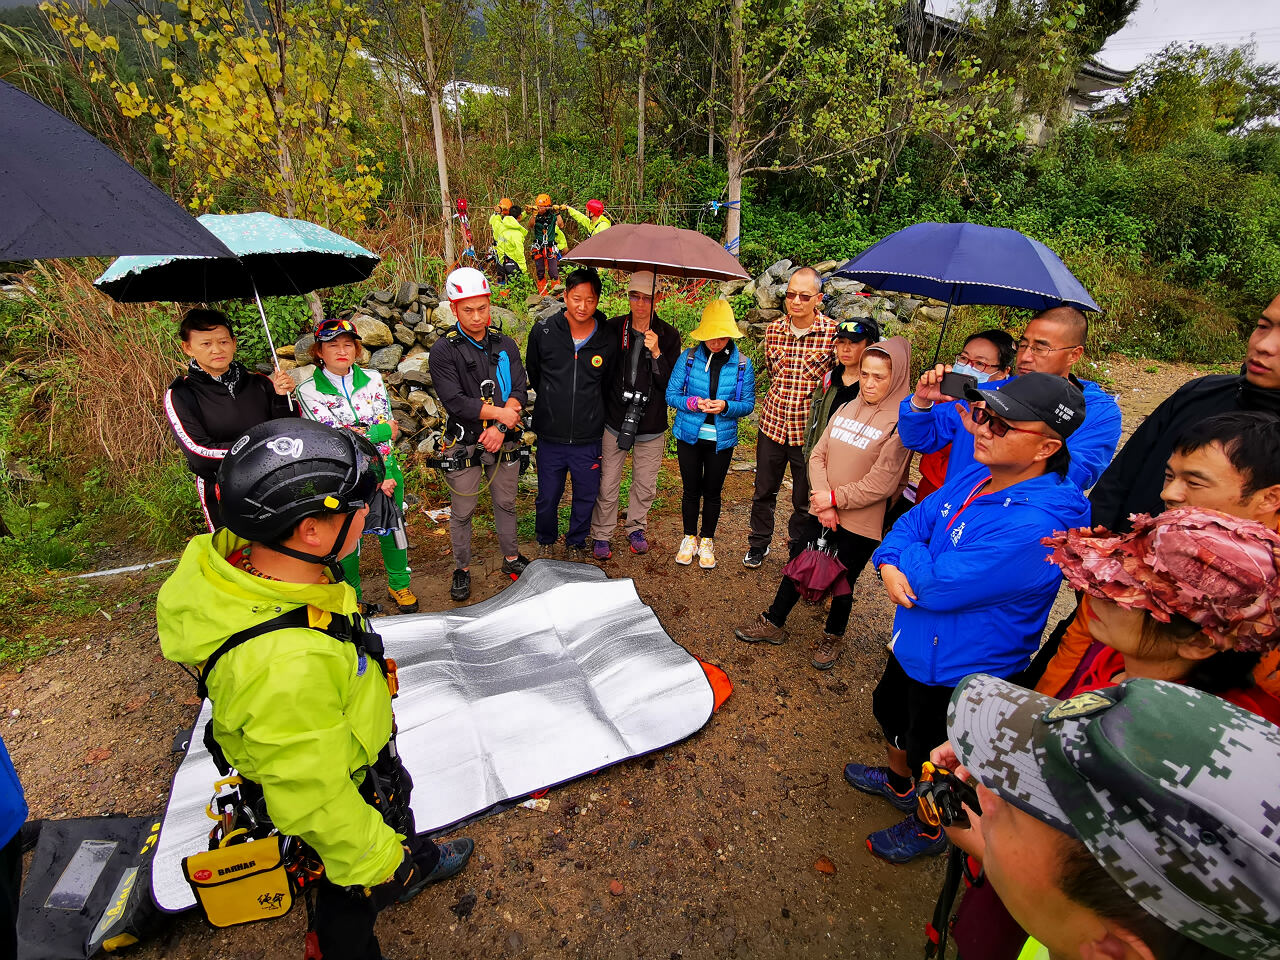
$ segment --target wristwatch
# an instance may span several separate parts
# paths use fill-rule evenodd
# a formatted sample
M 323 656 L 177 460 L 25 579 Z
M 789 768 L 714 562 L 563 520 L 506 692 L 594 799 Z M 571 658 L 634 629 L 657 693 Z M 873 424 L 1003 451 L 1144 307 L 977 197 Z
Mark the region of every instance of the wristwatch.
M 496 426 L 500 433 L 505 434 L 508 429 L 505 424 L 499 423 Z

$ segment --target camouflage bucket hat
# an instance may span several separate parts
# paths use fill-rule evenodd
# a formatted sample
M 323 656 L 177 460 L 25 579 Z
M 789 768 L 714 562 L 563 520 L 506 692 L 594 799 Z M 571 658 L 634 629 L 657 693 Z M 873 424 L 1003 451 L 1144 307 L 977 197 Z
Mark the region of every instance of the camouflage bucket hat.
M 1037 819 L 1081 840 L 1112 878 L 1149 913 L 1175 931 L 1227 957 L 1254 960 L 1280 959 L 1280 782 L 1280 728 L 1217 697 L 1183 685 L 1140 678 L 1061 702 L 987 675 L 974 674 L 962 680 L 951 700 L 947 728 L 958 759 L 989 789 Z

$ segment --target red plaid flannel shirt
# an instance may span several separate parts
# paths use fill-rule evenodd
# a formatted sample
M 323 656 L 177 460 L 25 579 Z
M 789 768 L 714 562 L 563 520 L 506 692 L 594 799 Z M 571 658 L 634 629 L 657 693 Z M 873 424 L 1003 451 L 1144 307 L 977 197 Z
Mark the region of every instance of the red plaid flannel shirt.
M 771 322 L 766 329 L 764 341 L 765 363 L 771 380 L 768 392 L 761 406 L 758 424 L 759 430 L 775 442 L 787 445 L 803 446 L 812 392 L 820 379 L 834 364 L 833 347 L 834 321 L 818 313 L 806 335 L 798 338 L 792 334 L 790 317 L 784 316 Z

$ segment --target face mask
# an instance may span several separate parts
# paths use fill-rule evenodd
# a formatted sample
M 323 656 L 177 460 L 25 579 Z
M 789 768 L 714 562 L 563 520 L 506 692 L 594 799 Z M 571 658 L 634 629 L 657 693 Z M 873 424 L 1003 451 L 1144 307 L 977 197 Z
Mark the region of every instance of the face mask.
M 991 372 L 982 372 L 966 364 L 960 363 L 955 363 L 952 369 L 954 373 L 962 374 L 966 374 L 974 377 L 978 383 L 984 383 L 990 380 L 991 376 Z

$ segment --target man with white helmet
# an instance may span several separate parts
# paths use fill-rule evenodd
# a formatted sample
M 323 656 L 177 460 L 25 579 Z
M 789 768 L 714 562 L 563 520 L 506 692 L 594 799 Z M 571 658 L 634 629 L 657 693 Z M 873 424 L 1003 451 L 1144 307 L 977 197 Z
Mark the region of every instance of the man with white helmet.
M 449 448 L 442 451 L 446 480 L 451 492 L 450 533 L 455 566 L 450 596 L 457 602 L 470 598 L 471 522 L 482 481 L 489 485 L 497 534 L 504 558 L 501 571 L 515 580 L 529 562 L 518 551 L 515 506 L 518 480 L 522 409 L 527 401 L 527 377 L 516 342 L 491 323 L 490 287 L 483 273 L 467 266 L 450 272 L 445 287 L 457 322 L 430 350 L 429 367 L 434 385 L 447 414 L 446 440 Z

